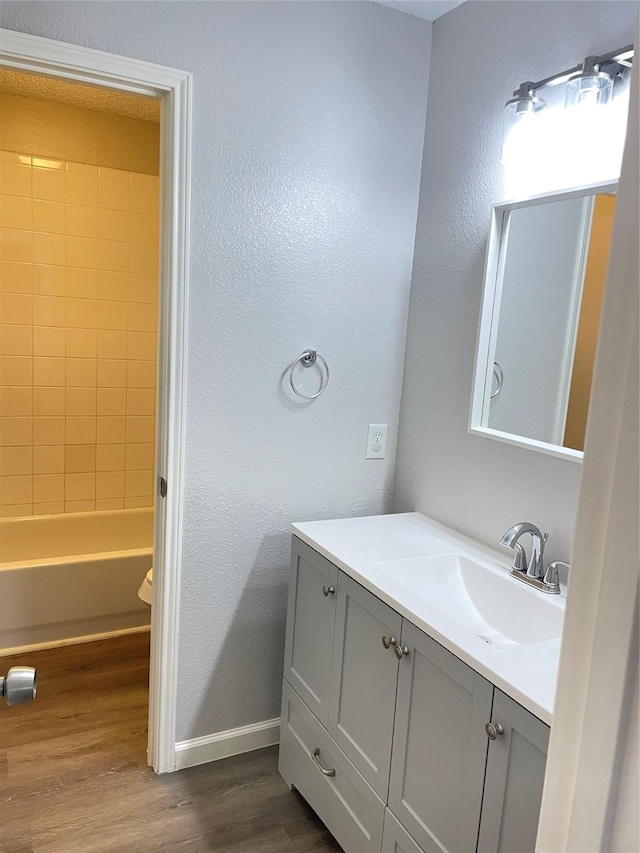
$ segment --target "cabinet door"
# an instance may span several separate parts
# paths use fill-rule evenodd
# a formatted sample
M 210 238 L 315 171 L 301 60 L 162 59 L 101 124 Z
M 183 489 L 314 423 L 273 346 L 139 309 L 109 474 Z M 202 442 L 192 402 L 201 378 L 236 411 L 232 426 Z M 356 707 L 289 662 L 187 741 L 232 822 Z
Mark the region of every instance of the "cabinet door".
M 292 549 L 285 650 L 284 676 L 319 719 L 326 725 L 328 720 L 332 654 L 336 604 L 337 568 L 331 563 L 294 536 L 292 543 Z
M 385 802 L 387 797 L 392 744 L 398 668 L 398 661 L 393 648 L 400 641 L 402 619 L 395 611 L 342 572 L 339 572 L 329 720 L 328 731 L 362 775 Z M 395 640 L 386 649 L 383 643 L 383 637 Z
M 491 711 L 493 686 L 469 667 L 407 621 L 403 620 L 402 644 L 409 652 L 400 663 L 389 799 L 389 806 L 426 853 L 473 853 L 476 849 L 488 742 L 484 727 Z
M 534 853 L 545 772 L 548 742 L 550 729 L 544 723 L 496 688 L 491 721 L 502 725 L 504 732 L 489 744 L 486 779 L 478 848 L 479 853 Z

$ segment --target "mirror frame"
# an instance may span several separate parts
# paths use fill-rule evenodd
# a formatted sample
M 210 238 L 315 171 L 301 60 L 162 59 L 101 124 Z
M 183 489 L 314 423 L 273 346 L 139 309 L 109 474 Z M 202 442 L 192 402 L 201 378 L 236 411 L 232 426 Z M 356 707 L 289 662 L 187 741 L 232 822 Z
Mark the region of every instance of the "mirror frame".
M 521 199 L 499 202 L 492 205 L 483 281 L 483 288 L 477 341 L 468 432 L 472 434 L 572 461 L 582 462 L 583 452 L 542 441 L 490 428 L 482 423 L 482 418 L 486 397 L 490 392 L 493 374 L 489 369 L 496 343 L 497 327 L 493 328 L 494 315 L 499 308 L 502 286 L 502 264 L 501 245 L 507 212 L 554 200 L 560 201 L 607 192 L 618 191 L 618 181 L 590 184 L 568 190 L 553 191 Z

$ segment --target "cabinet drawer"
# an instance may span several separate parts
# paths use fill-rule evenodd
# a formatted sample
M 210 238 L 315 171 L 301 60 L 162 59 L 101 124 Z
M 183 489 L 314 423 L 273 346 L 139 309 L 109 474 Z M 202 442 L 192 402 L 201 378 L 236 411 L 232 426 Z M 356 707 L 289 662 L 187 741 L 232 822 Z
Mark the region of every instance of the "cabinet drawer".
M 380 853 L 384 815 L 384 804 L 339 748 L 289 684 L 285 680 L 283 690 L 279 771 L 288 784 L 293 785 L 308 802 L 347 853 Z M 321 767 L 335 772 L 332 776 L 322 774 Z M 314 760 L 313 751 L 318 751 Z
M 395 817 L 388 807 L 385 812 L 382 849 L 382 853 L 423 853 L 421 848 Z

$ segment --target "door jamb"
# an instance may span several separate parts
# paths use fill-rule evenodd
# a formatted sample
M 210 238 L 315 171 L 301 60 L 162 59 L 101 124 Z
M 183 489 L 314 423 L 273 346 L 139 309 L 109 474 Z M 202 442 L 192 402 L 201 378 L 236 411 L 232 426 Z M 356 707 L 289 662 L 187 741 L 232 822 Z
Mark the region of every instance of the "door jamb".
M 179 598 L 180 588 L 186 399 L 187 324 L 189 243 L 191 101 L 192 76 L 189 72 L 0 28 L 0 66 L 162 99 L 161 138 L 161 254 L 160 258 L 156 430 L 156 473 L 168 482 L 167 496 L 161 499 L 157 488 L 154 515 L 154 563 L 149 708 L 148 761 L 157 774 L 176 770 L 176 721 Z

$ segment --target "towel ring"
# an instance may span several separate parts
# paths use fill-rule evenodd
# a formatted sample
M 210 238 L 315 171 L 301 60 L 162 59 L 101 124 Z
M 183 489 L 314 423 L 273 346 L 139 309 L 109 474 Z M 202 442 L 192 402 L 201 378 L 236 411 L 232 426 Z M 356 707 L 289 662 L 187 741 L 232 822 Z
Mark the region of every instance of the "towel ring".
M 495 390 L 491 395 L 491 400 L 498 396 L 502 388 L 504 380 L 504 375 L 502 369 L 498 363 L 494 361 L 493 374 L 495 377 L 497 382 L 497 386 Z
M 330 374 L 328 365 L 325 359 L 314 350 L 305 350 L 291 365 L 289 369 L 289 382 L 294 393 L 303 400 L 313 400 L 319 397 L 326 389 L 329 382 Z M 305 367 L 312 367 L 317 361 L 321 362 L 324 368 L 324 376 L 320 388 L 317 393 L 310 395 L 303 394 L 297 388 L 294 382 L 294 369 L 299 364 Z

